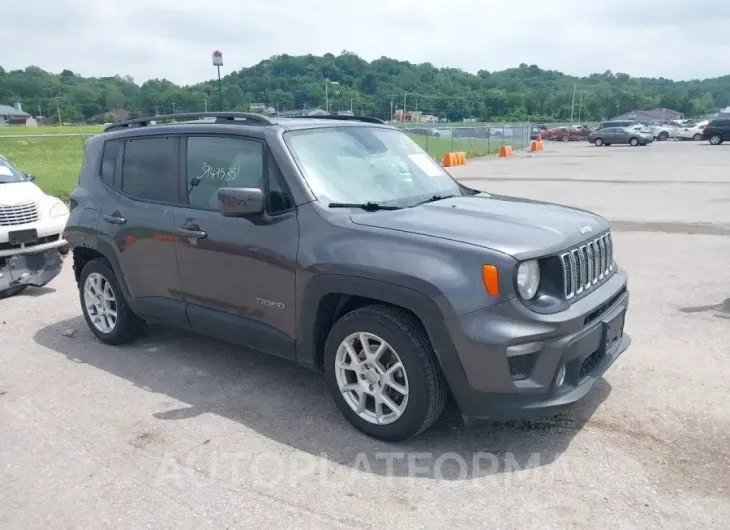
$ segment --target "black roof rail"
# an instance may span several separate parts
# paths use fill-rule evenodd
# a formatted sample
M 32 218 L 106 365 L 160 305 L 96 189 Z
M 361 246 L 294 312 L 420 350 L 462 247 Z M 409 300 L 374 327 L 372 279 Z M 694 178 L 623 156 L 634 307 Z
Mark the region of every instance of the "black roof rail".
M 267 125 L 271 125 L 275 123 L 263 115 L 251 113 L 235 112 L 199 112 L 197 113 L 183 113 L 142 117 L 113 123 L 104 127 L 104 132 L 120 129 L 147 126 L 154 122 L 166 122 L 172 120 L 176 121 L 209 118 L 215 118 L 215 123 L 234 123 L 239 120 L 244 124 Z
M 316 116 L 295 116 L 290 118 L 295 119 L 315 119 L 330 120 L 353 121 L 357 121 L 366 123 L 379 124 L 386 124 L 386 122 L 377 118 L 364 116 L 333 115 L 318 115 Z

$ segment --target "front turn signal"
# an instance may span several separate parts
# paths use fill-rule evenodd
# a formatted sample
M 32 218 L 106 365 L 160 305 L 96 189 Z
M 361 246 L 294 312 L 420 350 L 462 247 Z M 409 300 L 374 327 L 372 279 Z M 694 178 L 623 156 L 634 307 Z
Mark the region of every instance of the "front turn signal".
M 489 295 L 494 296 L 498 296 L 500 291 L 499 286 L 499 276 L 497 267 L 493 265 L 484 265 L 482 272 L 483 281 L 486 289 Z

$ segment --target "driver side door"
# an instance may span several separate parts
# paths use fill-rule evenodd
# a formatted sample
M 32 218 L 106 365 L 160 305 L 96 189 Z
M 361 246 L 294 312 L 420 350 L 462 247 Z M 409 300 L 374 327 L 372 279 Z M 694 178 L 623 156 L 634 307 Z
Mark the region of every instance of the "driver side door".
M 298 247 L 299 229 L 296 210 L 276 165 L 263 139 L 239 136 L 189 136 L 183 139 L 181 167 L 185 170 L 185 185 L 175 219 L 178 235 L 176 246 L 182 291 L 188 304 L 188 318 L 194 330 L 252 348 L 294 359 L 294 344 L 296 336 L 295 299 L 296 256 Z M 219 210 L 218 191 L 221 187 L 261 188 L 268 198 L 266 214 L 258 218 L 224 217 Z

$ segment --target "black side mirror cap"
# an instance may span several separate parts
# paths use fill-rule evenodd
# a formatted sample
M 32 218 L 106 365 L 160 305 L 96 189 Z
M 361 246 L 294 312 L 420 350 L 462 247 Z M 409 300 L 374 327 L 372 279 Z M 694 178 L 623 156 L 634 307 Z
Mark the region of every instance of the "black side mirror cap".
M 26 173 L 28 174 L 25 174 L 26 179 L 31 182 L 35 180 L 36 176 L 30 173 Z
M 226 217 L 248 217 L 262 215 L 264 214 L 266 204 L 264 191 L 259 188 L 220 188 L 218 192 L 219 206 L 221 214 Z

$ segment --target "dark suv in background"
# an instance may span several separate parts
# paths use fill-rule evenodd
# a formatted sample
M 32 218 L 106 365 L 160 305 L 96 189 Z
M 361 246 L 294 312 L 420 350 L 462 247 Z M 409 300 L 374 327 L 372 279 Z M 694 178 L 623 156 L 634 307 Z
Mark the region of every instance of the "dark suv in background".
M 106 344 L 120 344 L 134 339 L 146 320 L 202 333 L 321 370 L 337 406 L 356 428 L 379 439 L 397 442 L 418 434 L 438 419 L 450 393 L 466 419 L 516 415 L 526 411 L 555 409 L 579 400 L 631 342 L 622 330 L 628 304 L 627 275 L 615 262 L 609 222 L 593 213 L 573 208 L 481 192 L 458 183 L 403 132 L 372 118 L 273 119 L 251 114 L 215 114 L 167 117 L 132 120 L 115 124 L 88 141 L 79 182 L 73 193 L 66 237 L 73 247 L 74 267 L 84 317 L 94 334 Z
M 702 140 L 708 140 L 713 145 L 719 145 L 726 141 L 730 141 L 730 119 L 717 119 L 712 121 L 711 121 L 704 127 L 702 135 Z

